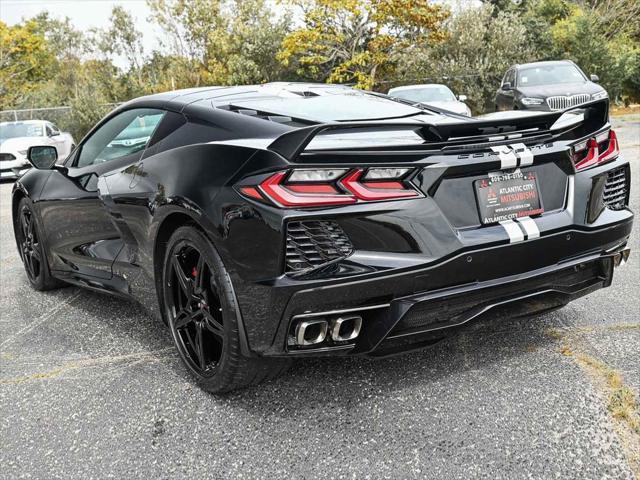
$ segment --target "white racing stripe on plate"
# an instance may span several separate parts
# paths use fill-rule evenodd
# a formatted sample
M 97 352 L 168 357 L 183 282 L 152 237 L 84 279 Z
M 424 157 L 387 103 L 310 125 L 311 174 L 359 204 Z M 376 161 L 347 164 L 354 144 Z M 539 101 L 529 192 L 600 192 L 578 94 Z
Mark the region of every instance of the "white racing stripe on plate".
M 512 220 L 504 220 L 499 222 L 503 227 L 507 233 L 510 239 L 510 243 L 514 243 L 524 241 L 524 234 L 520 227 L 519 227 L 517 223 Z
M 516 219 L 516 220 L 525 231 L 528 239 L 540 238 L 540 232 L 534 220 L 530 217 L 524 217 Z
M 506 145 L 494 146 L 490 148 L 497 153 L 501 162 L 501 169 L 503 170 L 517 167 L 518 163 L 517 157 L 515 153 L 509 146 Z
M 531 150 L 527 146 L 522 143 L 518 143 L 509 146 L 516 152 L 516 154 L 520 161 L 520 166 L 527 166 L 533 164 L 534 156 Z

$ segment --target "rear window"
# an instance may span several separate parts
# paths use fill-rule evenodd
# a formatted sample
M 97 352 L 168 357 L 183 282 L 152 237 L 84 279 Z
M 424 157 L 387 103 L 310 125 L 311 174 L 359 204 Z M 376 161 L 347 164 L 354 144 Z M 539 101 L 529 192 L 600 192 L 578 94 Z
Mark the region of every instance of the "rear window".
M 386 98 L 368 94 L 355 90 L 335 89 L 335 92 L 326 92 L 322 95 L 296 98 L 285 98 L 275 97 L 263 99 L 252 99 L 242 100 L 231 102 L 234 106 L 297 118 L 309 119 L 320 122 L 370 120 L 394 118 L 400 118 L 424 113 L 424 111 Z

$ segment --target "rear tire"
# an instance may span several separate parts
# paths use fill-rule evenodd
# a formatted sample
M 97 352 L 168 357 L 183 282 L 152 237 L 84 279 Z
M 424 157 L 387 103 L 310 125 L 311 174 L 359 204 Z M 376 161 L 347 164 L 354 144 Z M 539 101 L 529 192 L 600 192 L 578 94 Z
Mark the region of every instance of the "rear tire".
M 25 272 L 30 284 L 35 290 L 44 291 L 62 287 L 65 286 L 64 282 L 54 278 L 51 274 L 44 246 L 42 242 L 43 234 L 33 210 L 32 203 L 27 197 L 21 199 L 18 206 L 17 215 L 14 221 L 14 227 L 16 234 L 17 247 L 25 268 Z
M 258 384 L 264 380 L 276 377 L 287 369 L 290 364 L 289 359 L 257 358 L 246 357 L 241 354 L 236 301 L 229 276 L 217 252 L 202 232 L 193 226 L 185 226 L 176 230 L 168 241 L 166 253 L 163 262 L 161 294 L 163 311 L 181 360 L 202 388 L 213 393 L 221 393 Z

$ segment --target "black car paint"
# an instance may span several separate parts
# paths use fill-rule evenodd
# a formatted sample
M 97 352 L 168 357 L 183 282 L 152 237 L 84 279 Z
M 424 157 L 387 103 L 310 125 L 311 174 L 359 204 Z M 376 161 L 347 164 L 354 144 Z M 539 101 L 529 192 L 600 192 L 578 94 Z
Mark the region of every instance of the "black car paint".
M 424 198 L 319 209 L 287 210 L 248 199 L 237 193 L 236 185 L 292 165 L 286 158 L 270 150 L 240 145 L 242 138 L 272 138 L 293 130 L 289 127 L 212 108 L 201 100 L 207 93 L 200 91 L 178 97 L 167 96 L 135 100 L 112 113 L 102 123 L 125 109 L 143 107 L 162 108 L 183 116 L 185 121 L 170 120 L 189 135 L 188 122 L 219 127 L 214 140 L 234 139 L 236 144 L 195 143 L 183 137 L 183 146 L 151 155 L 143 152 L 139 161 L 121 160 L 87 169 L 73 169 L 73 153 L 65 163 L 69 170 L 30 170 L 14 187 L 14 209 L 22 195 L 30 198 L 47 235 L 43 242 L 55 276 L 86 287 L 135 299 L 160 318 L 158 292 L 161 243 L 177 225 L 190 220 L 202 229 L 218 251 L 230 275 L 241 312 L 243 354 L 252 355 L 322 354 L 316 351 L 288 352 L 285 340 L 292 316 L 312 312 L 390 304 L 385 310 L 372 311 L 367 320 L 376 325 L 355 348 L 342 348 L 327 353 L 367 353 L 381 342 L 400 318 L 399 311 L 416 295 L 494 281 L 526 276 L 531 272 L 559 269 L 578 258 L 607 263 L 607 251 L 625 244 L 630 233 L 633 216 L 629 210 L 613 211 L 606 208 L 592 223 L 587 220 L 594 179 L 627 162 L 622 159 L 574 175 L 567 139 L 536 145 L 536 167 L 544 185 L 543 196 L 552 208 L 537 220 L 543 238 L 511 245 L 504 229 L 498 225 L 480 227 L 471 190 L 471 180 L 501 167 L 493 152 L 473 153 L 408 151 L 391 159 L 389 154 L 363 156 L 348 152 L 330 154 L 310 153 L 295 161 L 305 165 L 370 164 L 372 160 L 420 168 L 413 182 L 425 194 Z M 328 218 L 338 222 L 352 239 L 357 252 L 340 263 L 340 269 L 330 274 L 293 278 L 283 274 L 284 231 L 289 220 Z M 569 176 L 573 177 L 573 212 L 568 212 Z M 78 179 L 95 174 L 98 180 L 89 187 Z M 575 298 L 576 294 L 561 298 L 562 302 Z

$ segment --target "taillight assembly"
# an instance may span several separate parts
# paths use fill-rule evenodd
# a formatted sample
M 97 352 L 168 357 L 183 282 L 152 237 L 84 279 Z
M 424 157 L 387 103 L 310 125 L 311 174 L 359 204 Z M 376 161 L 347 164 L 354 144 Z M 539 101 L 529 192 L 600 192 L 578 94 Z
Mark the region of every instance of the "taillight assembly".
M 358 203 L 422 197 L 420 193 L 407 178 L 413 170 L 409 168 L 384 168 L 322 169 L 299 169 L 280 171 L 271 175 L 257 185 L 242 186 L 237 189 L 247 197 L 262 201 L 270 201 L 284 208 L 297 208 L 346 205 Z
M 613 130 L 609 130 L 573 146 L 573 157 L 576 170 L 582 170 L 611 161 L 618 157 L 619 153 L 619 147 L 616 134 Z

